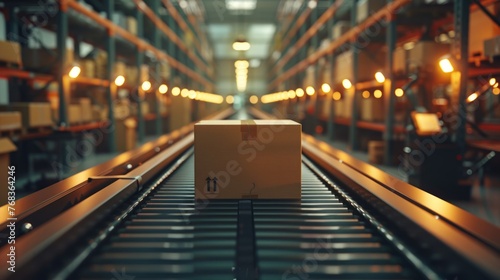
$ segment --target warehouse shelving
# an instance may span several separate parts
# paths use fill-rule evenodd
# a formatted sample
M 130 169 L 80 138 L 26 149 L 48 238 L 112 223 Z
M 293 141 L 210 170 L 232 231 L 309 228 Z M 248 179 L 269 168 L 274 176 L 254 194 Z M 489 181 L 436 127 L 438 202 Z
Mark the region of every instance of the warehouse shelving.
M 154 86 L 153 91 L 157 91 L 160 82 L 167 83 L 169 87 L 178 86 L 207 91 L 212 91 L 214 87 L 212 65 L 213 58 L 202 55 L 199 38 L 205 38 L 196 33 L 200 31 L 191 18 L 189 22 L 183 11 L 170 0 L 155 0 L 151 1 L 131 0 L 90 1 L 60 0 L 53 3 L 57 6 L 58 13 L 48 17 L 46 23 L 41 25 L 31 22 L 32 25 L 54 32 L 56 36 L 56 53 L 60 58 L 55 65 L 57 69 L 51 73 L 40 73 L 18 69 L 0 67 L 0 77 L 10 79 L 20 79 L 31 88 L 33 84 L 54 83 L 58 87 L 59 110 L 59 123 L 47 131 L 40 132 L 32 131 L 11 137 L 21 148 L 27 145 L 24 141 L 56 141 L 53 139 L 72 139 L 87 131 L 116 126 L 117 121 L 114 116 L 113 105 L 120 88 L 129 91 L 130 99 L 137 107 L 136 119 L 138 126 L 138 142 L 145 141 L 146 121 L 150 132 L 158 135 L 163 134 L 169 126 L 164 124 L 169 122 L 170 114 L 160 111 L 159 102 L 166 102 L 162 95 L 156 94 L 157 102 L 152 102 L 151 112 L 143 114 L 141 102 L 146 102 L 140 91 L 140 78 L 136 78 L 139 84 L 128 83 L 119 87 L 114 85 L 113 67 L 118 59 L 129 67 L 133 65 L 138 69 L 144 64 L 158 67 L 149 74 Z M 73 38 L 76 63 L 81 58 L 80 43 L 87 43 L 95 49 L 107 51 L 106 76 L 68 78 L 66 66 L 66 38 Z M 103 97 L 109 113 L 106 121 L 68 124 L 67 109 L 72 98 L 96 96 Z M 24 9 L 39 3 L 27 0 L 8 4 L 3 11 L 7 14 L 7 34 L 20 30 L 21 21 L 17 22 L 15 18 L 22 18 L 30 21 L 33 10 Z M 111 20 L 115 11 L 133 17 L 137 22 L 137 34 L 132 33 Z M 171 70 L 170 79 L 161 81 L 156 74 L 159 70 L 157 61 L 166 61 Z M 114 133 L 107 133 L 103 144 L 106 151 L 114 153 L 116 149 Z M 185 43 L 182 36 L 189 28 L 194 33 L 196 51 Z M 42 100 L 42 95 L 34 95 L 28 100 L 22 100 L 21 95 L 13 95 L 15 101 Z M 159 14 L 160 5 L 169 10 L 168 15 Z M 62 140 L 63 151 L 67 143 Z M 19 5 L 22 9 L 14 9 Z M 148 26 L 148 30 L 144 30 L 144 26 Z M 199 101 L 189 101 L 194 104 Z M 99 93 L 92 92 L 104 90 Z
M 448 11 L 437 16 L 431 13 L 416 20 L 420 26 L 411 25 L 416 21 L 411 22 L 417 15 L 426 13 L 419 6 L 431 5 L 408 0 L 398 0 L 388 1 L 384 7 L 372 13 L 365 19 L 358 23 L 356 19 L 357 1 L 350 1 L 318 0 L 316 8 L 308 7 L 308 1 L 304 1 L 301 8 L 295 17 L 296 25 L 292 24 L 284 34 L 280 34 L 284 44 L 275 50 L 281 52 L 278 59 L 271 63 L 273 75 L 270 80 L 268 90 L 274 92 L 302 87 L 302 80 L 307 69 L 314 67 L 315 71 L 314 84 L 309 85 L 320 89 L 319 64 L 320 59 L 327 59 L 327 67 L 333 68 L 333 62 L 339 51 L 353 49 L 353 44 L 361 34 L 380 21 L 386 22 L 381 35 L 385 35 L 385 43 L 378 48 L 387 50 L 386 66 L 382 69 L 386 74 L 386 78 L 391 83 L 379 84 L 373 80 L 359 80 L 354 78 L 354 91 L 356 95 L 365 90 L 382 89 L 384 93 L 384 104 L 386 109 L 384 122 L 369 122 L 358 120 L 358 105 L 353 101 L 352 116 L 349 120 L 333 115 L 333 103 L 329 111 L 331 115 L 326 118 L 318 114 L 322 101 L 332 95 L 315 95 L 311 100 L 316 102 L 316 116 L 318 120 L 326 121 L 327 133 L 330 138 L 334 135 L 335 125 L 349 126 L 349 146 L 354 149 L 359 149 L 358 129 L 366 129 L 380 132 L 387 148 L 385 158 L 387 164 L 392 156 L 390 147 L 395 138 L 394 134 L 405 133 L 403 127 L 394 120 L 395 103 L 399 102 L 393 93 L 395 89 L 405 84 L 408 80 L 407 75 L 402 76 L 392 72 L 393 52 L 396 46 L 401 47 L 406 43 L 418 41 L 426 35 L 422 26 L 427 24 L 431 32 L 455 30 L 458 38 L 462 33 L 468 32 L 461 22 L 468 22 L 468 18 L 464 20 L 464 15 L 479 8 L 471 1 L 457 1 L 443 5 L 434 4 L 432 11 Z M 500 69 L 498 65 L 482 61 L 480 66 L 475 65 L 478 61 L 470 60 L 469 65 L 460 67 L 466 74 L 461 76 L 463 81 L 480 76 L 500 75 Z M 334 22 L 340 20 L 350 20 L 351 28 L 335 40 L 332 39 L 331 30 Z M 455 44 L 453 56 L 468 57 L 463 46 L 468 38 L 451 40 L 457 42 L 461 41 L 462 45 Z M 465 82 L 461 83 L 459 105 L 465 107 Z M 319 47 L 318 40 L 325 37 L 329 39 L 327 46 Z M 489 0 L 482 0 L 482 5 L 488 5 L 497 2 Z M 332 84 L 332 91 L 345 90 L 341 87 Z M 353 70 L 355 77 L 358 67 L 357 62 L 353 62 Z M 384 37 L 376 36 L 373 40 L 379 43 Z M 457 134 L 464 135 L 463 128 L 459 128 Z M 464 146 L 464 136 L 458 144 Z M 305 50 L 309 48 L 313 50 L 312 54 Z M 449 12 L 451 7 L 455 7 L 455 11 Z M 330 33 L 325 36 L 323 29 Z M 407 13 L 415 13 L 409 17 Z M 357 53 L 353 59 L 357 61 Z M 465 4 L 471 2 L 471 7 Z M 405 34 L 400 34 L 403 29 Z M 498 132 L 498 126 L 494 127 Z

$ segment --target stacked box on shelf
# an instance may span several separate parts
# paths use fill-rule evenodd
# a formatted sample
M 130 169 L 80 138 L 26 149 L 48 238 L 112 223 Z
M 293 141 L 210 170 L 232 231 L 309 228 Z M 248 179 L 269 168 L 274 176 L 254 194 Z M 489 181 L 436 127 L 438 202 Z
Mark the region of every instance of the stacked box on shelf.
M 55 73 L 58 69 L 57 70 L 58 60 L 58 54 L 56 49 L 48 49 L 40 48 L 38 49 L 22 48 L 22 55 L 23 65 L 25 69 L 39 72 L 50 73 Z M 66 49 L 66 58 L 65 56 L 66 65 L 65 67 L 69 70 L 70 66 L 74 63 L 74 53 L 72 49 Z
M 130 66 L 126 66 L 125 73 L 125 81 L 128 85 L 133 86 L 137 86 L 138 84 L 138 70 L 136 67 Z
M 69 104 L 67 107 L 67 119 L 68 123 L 65 125 L 75 125 L 79 124 L 83 122 L 82 117 L 82 109 L 80 104 Z M 59 116 L 59 108 L 53 108 L 52 111 L 52 116 L 55 122 L 58 123 L 60 119 Z
M 393 72 L 396 74 L 406 74 L 407 72 L 407 52 L 403 47 L 399 47 L 394 50 L 393 55 Z
M 360 113 L 360 119 L 366 121 L 375 122 L 379 122 L 383 121 L 385 117 L 384 114 L 384 108 L 383 99 L 371 98 L 364 98 L 361 100 Z
M 91 99 L 89 98 L 80 98 L 79 97 L 78 102 L 81 108 L 81 121 L 84 122 L 90 122 L 93 120 L 92 115 L 92 106 Z
M 134 17 L 128 16 L 126 18 L 126 24 L 127 30 L 131 33 L 135 35 L 137 35 L 137 21 Z
M 140 71 L 140 80 L 139 82 L 141 83 L 145 81 L 149 81 L 150 78 L 149 73 L 149 66 L 144 64 L 144 65 L 141 66 Z
M 124 62 L 118 61 L 116 63 L 115 61 L 114 71 L 114 75 L 116 76 L 121 75 L 125 77 L 126 73 L 126 64 Z
M 496 56 L 500 56 L 500 36 L 497 36 L 497 37 L 487 40 L 484 41 L 484 55 L 490 59 L 491 60 Z
M 51 117 L 51 108 L 49 103 L 35 102 L 31 102 L 25 103 L 21 102 L 17 103 L 11 103 L 7 105 L 0 105 L 0 111 L 15 111 L 20 112 L 22 116 L 22 120 L 23 128 L 27 129 L 30 128 L 43 127 L 52 126 L 53 124 Z
M 171 70 L 169 65 L 168 62 L 164 61 L 161 61 L 160 64 L 160 71 L 159 75 L 161 79 L 166 81 L 167 80 L 170 78 Z
M 357 2 L 357 6 L 356 21 L 359 23 L 363 21 L 369 17 L 371 15 L 375 13 L 381 9 L 387 4 L 387 0 L 360 0 Z
M 485 56 L 484 49 L 484 41 L 488 40 L 500 35 L 500 27 L 492 20 L 480 9 L 476 9 L 470 13 L 469 36 L 469 56 L 476 56 L 483 57 Z M 487 6 L 488 11 L 497 17 L 500 15 L 500 3 L 496 2 L 498 3 L 493 3 Z
M 374 80 L 374 74 L 382 68 L 384 64 L 383 63 L 385 60 L 385 52 L 381 51 L 376 54 L 371 53 L 367 50 L 361 50 L 358 54 L 358 68 L 357 76 L 358 82 L 363 81 L 367 81 Z M 353 57 L 354 53 L 351 49 L 342 53 L 336 57 L 335 62 L 335 68 L 334 83 L 339 84 L 345 79 L 349 79 L 353 83 Z
M 112 22 L 117 25 L 125 29 L 127 29 L 127 18 L 123 13 L 119 12 L 113 12 L 112 17 Z
M 338 21 L 333 25 L 332 34 L 332 39 L 335 40 L 342 36 L 342 35 L 348 31 L 351 27 L 350 23 L 347 21 Z
M 107 78 L 107 52 L 99 50 L 96 52 L 95 59 L 95 74 L 96 78 L 105 79 Z
M 22 66 L 21 53 L 21 48 L 19 44 L 20 43 L 9 41 L 0 41 L 0 65 L 2 66 L 6 66 L 10 67 L 19 68 Z
M 2 188 L 0 191 L 4 194 L 0 196 L 0 206 L 7 204 L 7 198 L 8 188 L 9 184 L 7 184 L 9 175 L 8 170 L 9 172 L 10 160 L 10 153 L 16 151 L 17 149 L 16 147 L 9 138 L 0 138 L 0 169 L 4 171 L 0 173 L 0 179 Z M 15 169 L 14 172 L 15 174 Z
M 440 73 L 439 62 L 440 58 L 450 52 L 450 44 L 445 44 L 437 43 L 433 41 L 421 41 L 416 43 L 414 47 L 408 51 L 408 67 L 410 72 L 413 72 L 418 69 L 427 71 L 435 73 Z
M 9 131 L 21 129 L 22 125 L 22 117 L 20 112 L 0 112 L 0 131 Z
M 79 61 L 79 63 L 81 67 L 81 76 L 89 78 L 95 78 L 96 76 L 96 65 L 94 60 L 90 59 L 83 59 Z
M 142 102 L 141 103 L 141 110 L 142 116 L 144 116 L 150 113 L 150 105 L 148 102 L 144 101 Z M 132 110 L 131 111 L 132 115 L 137 116 L 138 114 L 138 112 L 137 103 L 134 103 L 131 107 Z
M 107 106 L 99 105 L 95 104 L 91 106 L 92 114 L 92 121 L 98 121 L 96 122 L 105 121 L 108 119 L 108 110 Z

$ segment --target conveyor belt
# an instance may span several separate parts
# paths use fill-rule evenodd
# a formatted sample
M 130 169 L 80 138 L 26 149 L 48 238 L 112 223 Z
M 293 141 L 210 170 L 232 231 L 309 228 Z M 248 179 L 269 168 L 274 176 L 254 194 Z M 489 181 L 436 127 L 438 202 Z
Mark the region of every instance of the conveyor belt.
M 109 279 L 115 276 L 124 275 L 141 279 L 232 279 L 236 256 L 238 200 L 201 202 L 194 204 L 194 157 L 190 156 L 182 166 L 149 195 L 116 231 L 75 274 L 84 279 Z M 303 164 L 302 201 L 287 201 L 257 200 L 253 202 L 254 219 L 256 231 L 256 249 L 260 279 L 330 279 L 334 277 L 363 279 L 367 278 L 392 279 L 418 278 L 420 274 L 387 242 L 352 208 L 338 199 L 313 171 Z

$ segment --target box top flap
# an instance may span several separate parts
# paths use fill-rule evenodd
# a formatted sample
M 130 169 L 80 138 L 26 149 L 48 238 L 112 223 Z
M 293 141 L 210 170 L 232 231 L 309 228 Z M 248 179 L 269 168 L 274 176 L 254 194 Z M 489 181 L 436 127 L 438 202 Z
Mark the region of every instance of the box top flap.
M 226 125 L 233 126 L 248 125 L 248 120 L 203 120 L 199 122 L 195 125 Z M 300 125 L 300 124 L 296 122 L 291 120 L 287 120 L 283 119 L 284 120 L 251 120 L 257 125 L 292 125 L 292 126 L 296 125 Z
M 0 154 L 3 154 L 15 151 L 17 150 L 17 148 L 12 142 L 9 138 L 0 138 Z

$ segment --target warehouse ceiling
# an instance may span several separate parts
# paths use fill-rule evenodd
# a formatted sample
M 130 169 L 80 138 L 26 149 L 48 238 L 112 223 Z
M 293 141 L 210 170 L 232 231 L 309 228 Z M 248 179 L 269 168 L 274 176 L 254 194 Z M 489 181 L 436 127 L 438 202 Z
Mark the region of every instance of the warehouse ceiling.
M 270 44 L 275 33 L 277 21 L 276 17 L 278 6 L 281 0 L 203 0 L 202 2 L 205 9 L 207 33 L 212 44 L 216 59 L 236 59 L 242 57 L 264 59 L 268 57 L 269 53 Z M 237 52 L 232 49 L 232 43 L 241 36 L 251 43 L 251 49 L 245 53 Z

